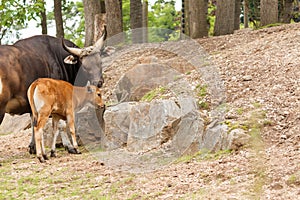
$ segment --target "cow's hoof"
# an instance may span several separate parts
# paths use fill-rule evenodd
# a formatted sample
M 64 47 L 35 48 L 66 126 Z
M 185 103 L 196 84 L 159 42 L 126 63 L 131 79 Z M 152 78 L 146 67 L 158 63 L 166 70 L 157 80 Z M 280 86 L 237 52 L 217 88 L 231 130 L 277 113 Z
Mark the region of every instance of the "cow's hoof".
M 56 157 L 56 152 L 52 150 L 51 151 L 50 157 Z

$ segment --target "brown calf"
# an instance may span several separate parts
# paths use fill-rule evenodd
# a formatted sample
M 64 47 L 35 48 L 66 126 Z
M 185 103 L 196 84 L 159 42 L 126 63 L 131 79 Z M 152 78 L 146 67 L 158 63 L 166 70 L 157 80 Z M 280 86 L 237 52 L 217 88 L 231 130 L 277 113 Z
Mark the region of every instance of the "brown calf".
M 28 98 L 32 112 L 32 117 L 34 129 L 36 149 L 37 158 L 42 162 L 48 159 L 45 152 L 43 137 L 43 129 L 50 115 L 52 116 L 53 136 L 51 151 L 51 157 L 55 157 L 55 147 L 56 139 L 59 133 L 58 126 L 58 121 L 61 119 L 66 120 L 71 134 L 72 140 L 75 150 L 75 152 L 80 153 L 77 143 L 75 133 L 75 127 L 74 123 L 75 117 L 74 112 L 85 104 L 89 102 L 98 107 L 104 108 L 104 105 L 101 94 L 101 90 L 97 87 L 89 84 L 85 87 L 76 87 L 67 82 L 48 78 L 40 78 L 33 82 L 30 86 L 27 93 Z

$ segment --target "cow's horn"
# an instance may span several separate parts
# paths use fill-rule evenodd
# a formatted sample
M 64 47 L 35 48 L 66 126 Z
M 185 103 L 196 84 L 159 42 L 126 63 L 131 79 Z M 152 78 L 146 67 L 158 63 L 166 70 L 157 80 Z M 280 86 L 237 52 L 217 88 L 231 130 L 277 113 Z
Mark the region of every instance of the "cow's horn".
M 107 34 L 106 25 L 104 25 L 104 28 L 103 33 L 101 37 L 94 45 L 95 49 L 97 50 L 101 50 L 103 48 L 105 39 L 106 39 Z
M 82 51 L 80 48 L 78 48 L 68 47 L 65 43 L 63 38 L 62 40 L 62 44 L 64 49 L 70 53 L 77 56 L 80 56 Z

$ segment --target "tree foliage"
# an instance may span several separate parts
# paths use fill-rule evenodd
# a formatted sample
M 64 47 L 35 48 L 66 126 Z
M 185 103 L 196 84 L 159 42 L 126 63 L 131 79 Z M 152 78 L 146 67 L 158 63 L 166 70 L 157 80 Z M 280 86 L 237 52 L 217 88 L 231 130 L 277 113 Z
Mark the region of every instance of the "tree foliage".
M 21 1 L 9 0 L 1 0 L 0 3 L 0 43 L 3 38 L 7 38 L 14 37 L 19 38 L 19 34 L 18 30 L 23 29 L 27 27 L 30 20 L 37 20 L 39 17 L 39 13 L 44 10 L 44 5 L 43 1 L 39 0 L 30 0 L 32 1 L 26 0 Z
M 151 7 L 151 11 L 148 12 L 148 21 L 149 27 L 154 27 L 160 29 L 154 29 L 150 30 L 149 40 L 152 41 L 166 41 L 172 39 L 177 39 L 175 38 L 180 36 L 179 35 L 175 36 L 175 31 L 179 32 L 180 26 L 180 13 L 176 11 L 175 6 L 176 1 L 174 0 L 157 0 L 153 6 Z

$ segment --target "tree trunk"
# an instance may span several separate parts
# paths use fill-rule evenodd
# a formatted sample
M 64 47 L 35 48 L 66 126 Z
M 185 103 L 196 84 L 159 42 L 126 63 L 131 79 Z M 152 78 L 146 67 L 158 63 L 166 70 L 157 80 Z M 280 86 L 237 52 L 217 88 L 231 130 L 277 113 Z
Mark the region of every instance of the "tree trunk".
M 106 10 L 107 28 L 109 38 L 110 37 L 117 34 L 121 33 L 123 30 L 122 12 L 121 7 L 122 5 L 120 0 L 105 0 Z
M 54 0 L 54 14 L 56 26 L 56 37 L 61 38 L 65 37 L 64 36 L 64 32 L 62 16 L 62 4 L 61 0 Z
M 143 12 L 142 11 L 143 15 L 143 21 L 142 19 L 143 27 L 143 43 L 147 43 L 148 41 L 148 0 L 144 0 L 143 3 L 143 10 L 142 8 Z
M 234 20 L 234 30 L 239 30 L 240 28 L 240 22 L 241 6 L 241 0 L 235 0 L 235 9 L 234 13 L 235 11 Z
M 214 30 L 214 35 L 217 36 L 222 35 L 231 34 L 234 32 L 234 28 L 235 8 L 235 0 L 217 0 L 216 18 Z
M 248 19 L 249 15 L 249 0 L 244 0 L 244 28 L 248 28 L 249 26 L 249 17 Z
M 189 29 L 190 37 L 194 39 L 208 36 L 208 26 L 207 19 L 208 5 L 208 1 L 206 0 L 189 0 Z
M 291 20 L 293 16 L 292 17 L 293 11 L 293 4 L 294 0 L 285 0 L 284 2 L 282 11 L 281 16 L 281 22 L 284 23 L 290 23 Z
M 278 22 L 278 0 L 261 0 L 260 9 L 260 18 L 261 16 L 260 26 L 264 26 L 269 24 L 273 24 Z
M 142 29 L 141 29 L 143 25 L 142 20 L 142 4 L 141 0 L 130 0 L 130 25 L 132 32 L 132 42 L 135 43 L 142 43 L 143 41 L 143 36 Z
M 43 12 L 42 10 L 40 14 L 41 16 L 41 20 L 42 34 L 47 34 L 47 20 L 46 13 L 45 2 L 44 0 L 42 1 L 43 5 Z
M 99 0 L 83 0 L 84 9 L 85 25 L 85 46 L 89 46 L 93 45 L 94 41 L 94 37 L 95 31 L 94 29 L 95 25 L 95 17 L 98 13 L 100 16 L 101 12 L 101 5 Z

